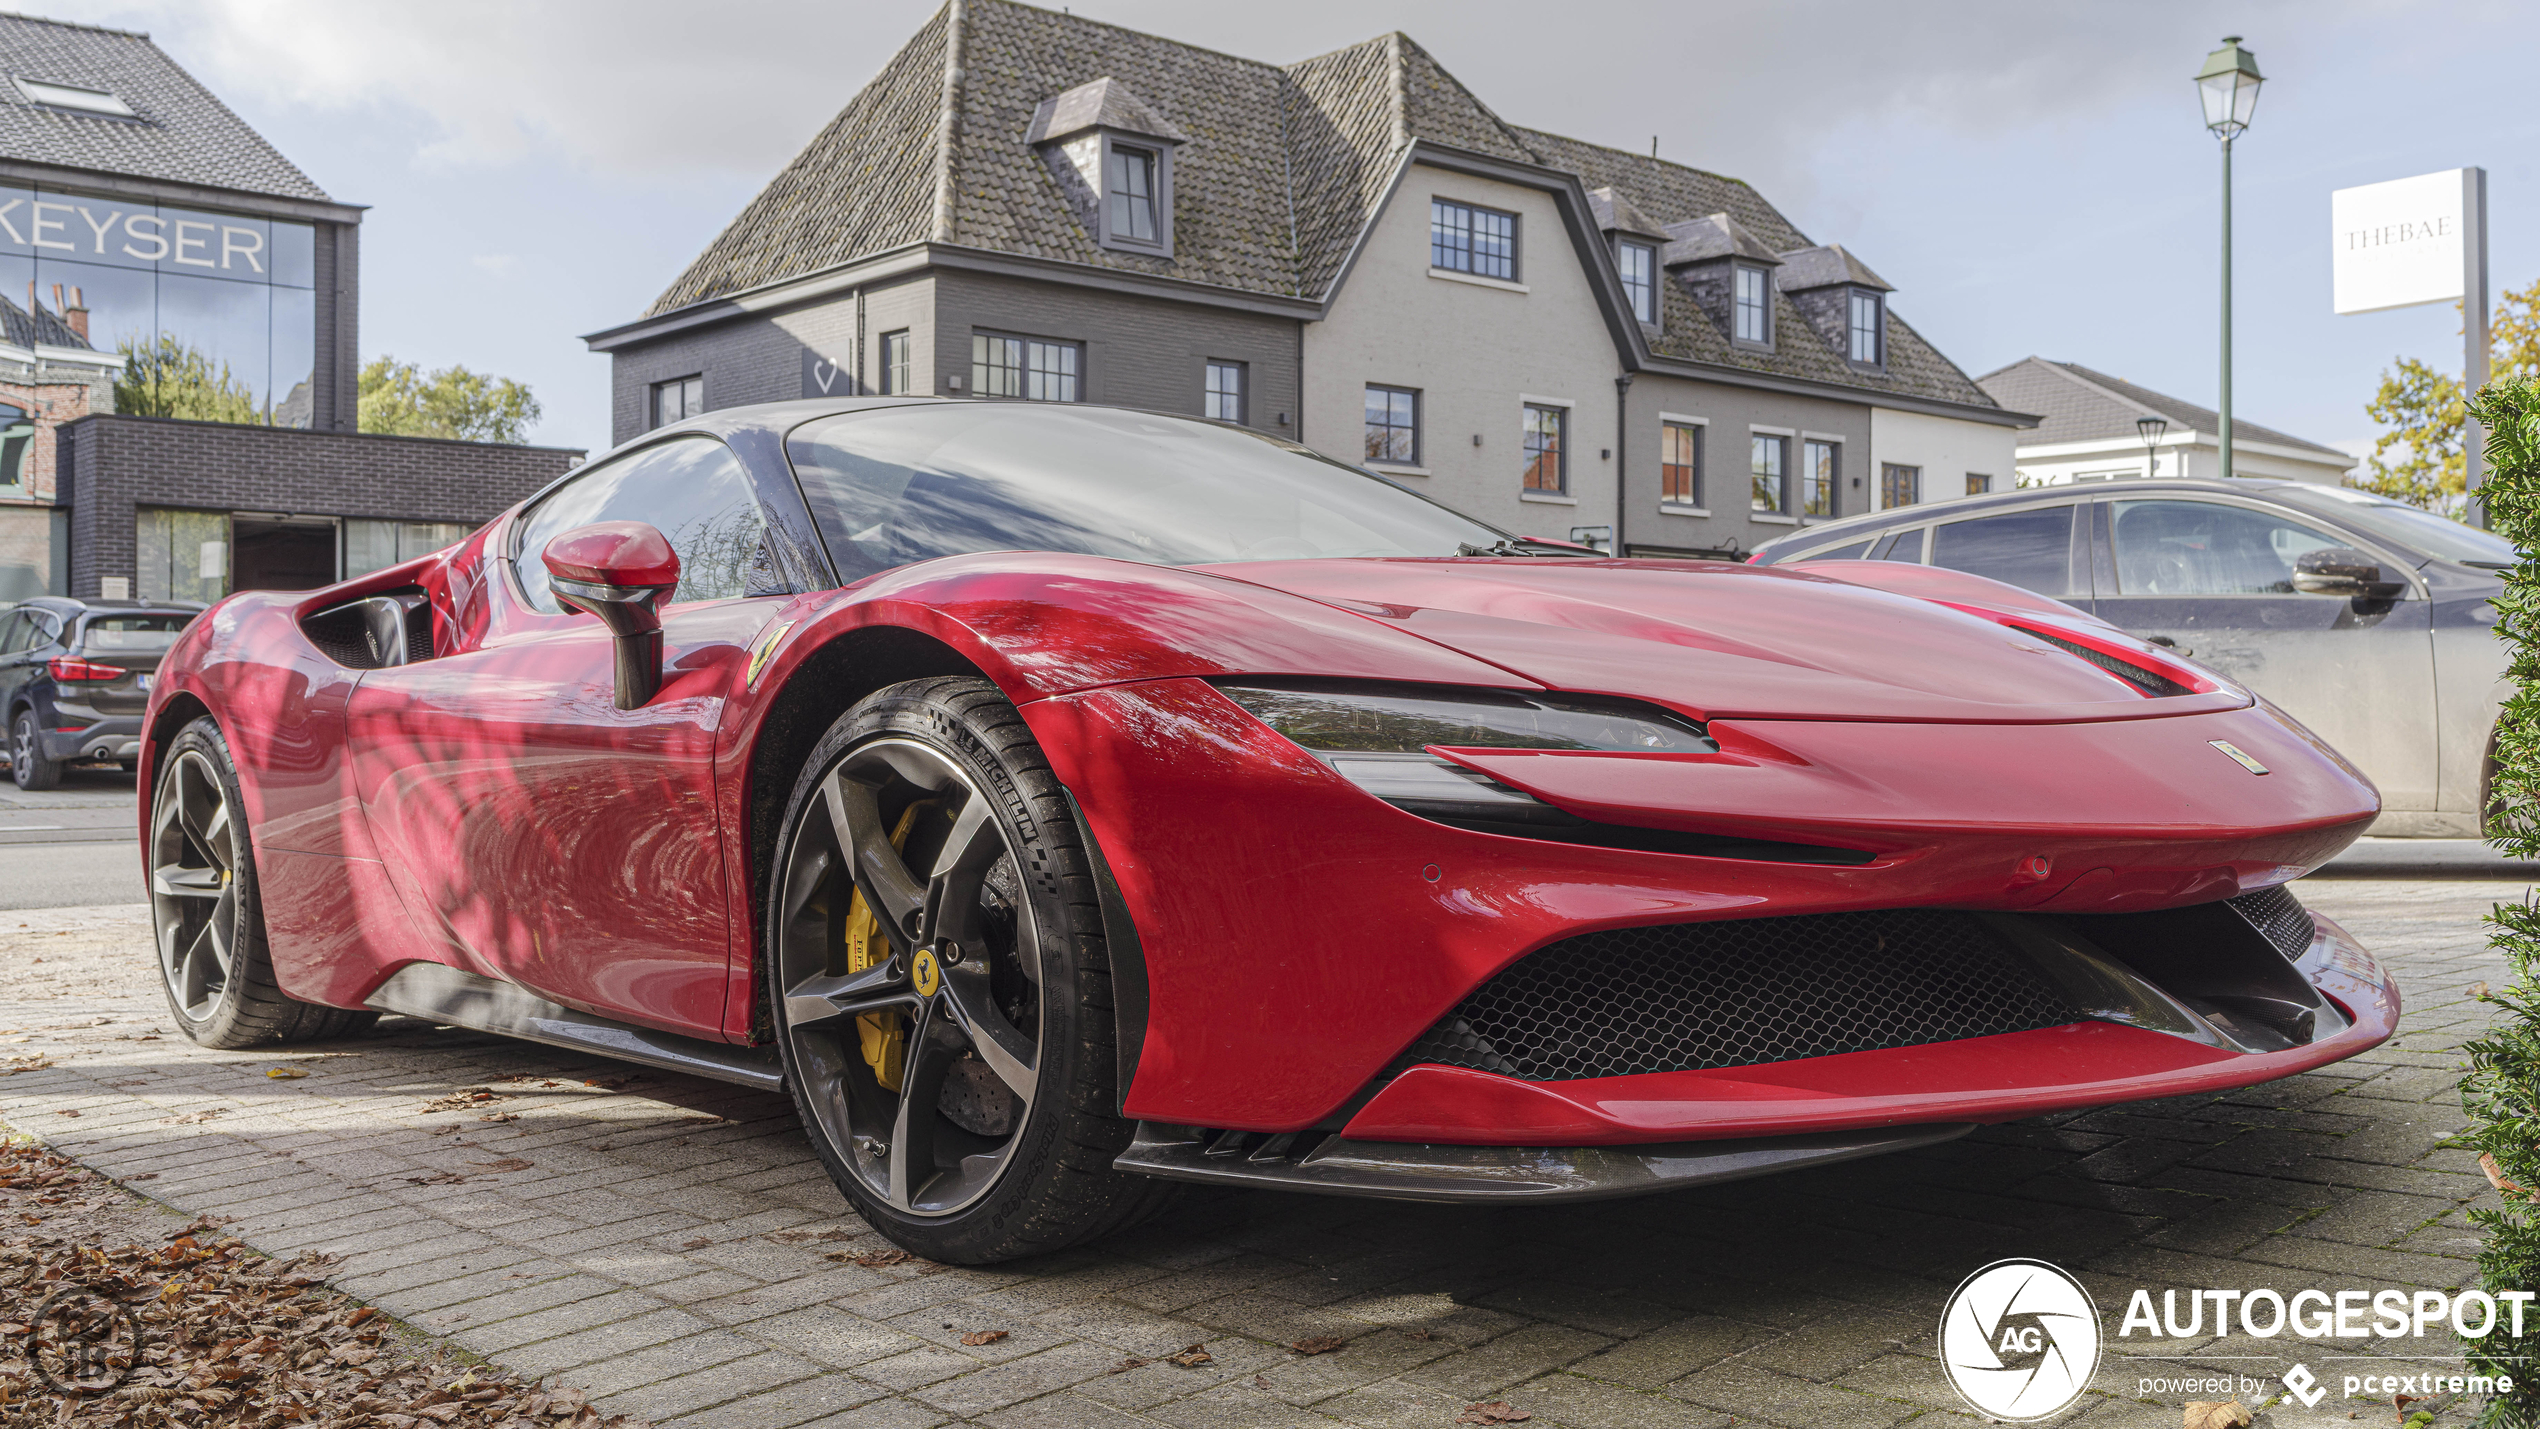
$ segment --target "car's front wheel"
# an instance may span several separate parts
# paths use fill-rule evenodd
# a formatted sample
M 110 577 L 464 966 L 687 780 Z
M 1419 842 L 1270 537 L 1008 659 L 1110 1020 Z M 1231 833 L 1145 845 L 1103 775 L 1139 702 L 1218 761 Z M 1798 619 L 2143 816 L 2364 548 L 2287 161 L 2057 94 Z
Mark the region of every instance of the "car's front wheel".
M 39 727 L 33 709 L 23 709 L 16 715 L 11 728 L 11 773 L 13 781 L 20 789 L 28 791 L 50 790 L 59 785 L 63 765 L 44 753 Z
M 878 691 L 836 722 L 800 769 L 766 890 L 768 996 L 792 1096 L 828 1171 L 870 1224 L 900 1245 L 936 1261 L 979 1264 L 1058 1250 L 1141 1220 L 1172 1194 L 1170 1185 L 1111 1169 L 1133 1128 L 1115 1116 L 1114 1026 L 1097 891 L 1063 791 L 1013 706 L 985 679 L 944 677 L 909 682 Z
M 158 962 L 172 1013 L 184 1035 L 200 1045 L 239 1049 L 261 1043 L 323 1040 L 346 1036 L 374 1022 L 378 1014 L 301 1002 L 278 988 L 267 952 L 256 873 L 232 754 L 217 724 L 208 716 L 192 722 L 170 744 L 157 769 L 148 839 L 148 876 Z

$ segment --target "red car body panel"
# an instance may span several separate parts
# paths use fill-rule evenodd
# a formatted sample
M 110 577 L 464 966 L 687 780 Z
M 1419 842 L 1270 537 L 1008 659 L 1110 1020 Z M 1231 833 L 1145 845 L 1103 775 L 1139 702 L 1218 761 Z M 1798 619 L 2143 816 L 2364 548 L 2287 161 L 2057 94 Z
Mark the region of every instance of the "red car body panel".
M 1440 1066 L 1413 1068 L 1353 1112 L 1352 1099 L 1462 997 L 1528 952 L 1587 931 L 1711 919 L 1907 907 L 2119 913 L 2194 904 L 2296 878 L 2350 843 L 2379 809 L 2372 787 L 2308 735 L 2241 692 L 2068 608 L 1973 576 L 1886 563 L 1766 567 L 1652 561 L 1356 559 L 1177 569 L 1078 555 L 1011 552 L 935 559 L 821 593 L 667 607 L 662 691 L 640 710 L 613 708 L 609 641 L 593 617 L 532 611 L 503 567 L 509 516 L 453 550 L 316 593 L 235 595 L 190 629 L 160 668 L 143 781 L 187 700 L 219 717 L 239 764 L 278 978 L 295 997 L 356 1007 L 405 962 L 439 961 L 639 1026 L 740 1043 L 752 1038 L 757 950 L 750 830 L 753 755 L 771 708 L 817 650 L 880 629 L 917 632 L 952 650 L 1012 697 L 1096 836 L 1144 951 L 1147 1010 L 1125 1113 L 1160 1122 L 1275 1133 L 1348 1116 L 1351 1136 L 1499 1144 L 1607 1144 L 1917 1122 L 1981 1120 L 2263 1080 L 2355 1052 L 2389 1035 L 2398 997 L 2358 949 L 2338 974 L 2354 1027 L 2296 1052 L 2239 1056 L 2108 1023 L 1725 1070 L 1542 1085 Z M 1464 831 L 1383 804 L 1231 702 L 1207 681 L 1224 677 L 1340 679 L 1603 693 L 1654 702 L 1710 724 L 1716 756 L 1439 751 L 1557 807 L 1600 822 L 1866 849 L 1869 863 L 1816 865 L 1640 852 Z M 299 620 L 356 595 L 419 585 L 437 616 L 434 660 L 348 671 L 312 646 Z M 2158 699 L 2016 626 L 2117 652 L 2188 690 Z M 2252 776 L 2210 745 L 2229 741 L 2272 771 Z

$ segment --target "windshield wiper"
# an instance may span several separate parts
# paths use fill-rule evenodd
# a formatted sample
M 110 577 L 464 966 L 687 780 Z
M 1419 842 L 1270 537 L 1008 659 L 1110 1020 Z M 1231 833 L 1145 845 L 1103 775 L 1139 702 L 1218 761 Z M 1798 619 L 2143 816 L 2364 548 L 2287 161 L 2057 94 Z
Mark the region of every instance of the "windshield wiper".
M 1459 557 L 1505 556 L 1593 556 L 1602 554 L 1589 549 L 1519 537 L 1508 537 L 1487 547 L 1466 543 L 1459 544 L 1456 553 Z

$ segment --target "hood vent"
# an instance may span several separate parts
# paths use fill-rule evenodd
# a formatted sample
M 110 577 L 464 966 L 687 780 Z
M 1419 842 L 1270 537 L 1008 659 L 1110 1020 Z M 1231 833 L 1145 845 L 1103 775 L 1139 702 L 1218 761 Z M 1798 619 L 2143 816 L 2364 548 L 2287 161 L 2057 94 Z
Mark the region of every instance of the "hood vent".
M 2097 649 L 2024 625 L 2012 625 L 2014 629 L 2079 657 L 2131 684 L 2148 697 L 2158 698 L 2192 694 L 2194 690 L 2151 669 Z

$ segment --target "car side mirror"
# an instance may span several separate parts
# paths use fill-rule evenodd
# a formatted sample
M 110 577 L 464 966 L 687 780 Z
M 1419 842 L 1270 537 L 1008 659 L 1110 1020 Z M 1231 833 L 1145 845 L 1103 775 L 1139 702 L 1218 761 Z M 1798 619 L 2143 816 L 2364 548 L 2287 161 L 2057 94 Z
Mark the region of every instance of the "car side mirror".
M 2362 598 L 2386 599 L 2395 596 L 2405 589 L 2403 581 L 2387 580 L 2374 558 L 2361 550 L 2331 547 L 2307 551 L 2297 558 L 2291 582 L 2296 590 L 2305 593 Z
M 577 527 L 552 539 L 541 554 L 559 604 L 597 616 L 614 636 L 616 707 L 624 711 L 643 707 L 659 689 L 662 666 L 661 623 L 657 607 L 675 591 L 680 577 L 680 560 L 666 538 L 651 524 L 634 521 L 608 521 Z

